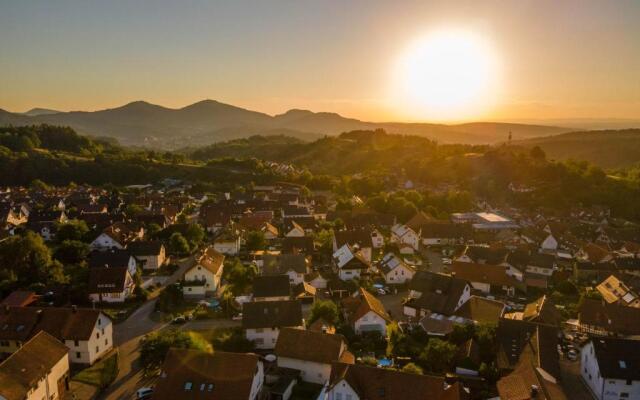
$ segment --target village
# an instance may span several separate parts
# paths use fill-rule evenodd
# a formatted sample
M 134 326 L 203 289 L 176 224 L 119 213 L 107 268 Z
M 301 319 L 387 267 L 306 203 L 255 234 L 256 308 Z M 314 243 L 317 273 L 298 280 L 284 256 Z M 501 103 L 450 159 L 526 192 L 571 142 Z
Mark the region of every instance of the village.
M 312 192 L 300 185 L 282 182 L 267 186 L 253 185 L 242 191 L 196 194 L 180 180 L 166 180 L 158 184 L 112 189 L 76 185 L 50 188 L 7 187 L 0 192 L 2 277 L 7 294 L 0 305 L 0 398 L 12 399 L 147 399 L 199 398 L 198 393 L 216 393 L 212 398 L 353 400 L 360 399 L 627 399 L 640 398 L 640 353 L 635 340 L 640 334 L 640 240 L 639 230 L 600 207 L 577 207 L 564 217 L 528 214 L 515 208 L 494 209 L 486 203 L 439 220 L 420 211 L 404 222 L 393 214 L 382 214 L 362 206 L 363 199 L 353 196 L 351 210 L 337 203 L 333 192 Z M 38 278 L 38 271 L 12 279 L 11 256 L 17 269 L 40 261 L 44 252 L 65 270 L 66 279 Z

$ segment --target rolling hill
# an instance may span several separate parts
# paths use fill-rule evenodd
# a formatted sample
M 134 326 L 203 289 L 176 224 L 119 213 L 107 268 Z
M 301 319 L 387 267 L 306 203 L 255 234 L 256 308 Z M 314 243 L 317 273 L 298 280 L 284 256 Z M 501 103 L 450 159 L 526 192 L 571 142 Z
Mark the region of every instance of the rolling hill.
M 11 113 L 0 109 L 0 126 L 7 125 L 21 126 L 45 123 L 55 125 L 69 126 L 84 135 L 114 137 L 124 144 L 173 149 L 190 145 L 195 146 L 257 135 L 285 135 L 308 141 L 315 140 L 324 135 L 335 135 L 354 130 L 383 129 L 390 133 L 416 135 L 429 138 L 444 143 L 461 143 L 480 144 L 495 143 L 507 140 L 510 131 L 515 139 L 525 139 L 540 136 L 547 136 L 568 132 L 572 129 L 549 126 L 485 122 L 452 125 L 421 123 L 399 123 L 395 122 L 377 123 L 342 117 L 338 114 L 295 109 L 279 115 L 273 116 L 210 100 L 204 100 L 182 108 L 174 109 L 139 101 L 133 102 L 120 107 L 90 112 L 81 111 L 57 112 L 50 110 L 36 110 L 27 114 Z
M 544 150 L 548 158 L 562 160 L 566 159 L 585 160 L 605 168 L 621 168 L 640 163 L 640 129 L 627 129 L 623 130 L 605 130 L 572 132 L 553 136 L 534 138 L 516 143 L 528 147 L 538 146 Z

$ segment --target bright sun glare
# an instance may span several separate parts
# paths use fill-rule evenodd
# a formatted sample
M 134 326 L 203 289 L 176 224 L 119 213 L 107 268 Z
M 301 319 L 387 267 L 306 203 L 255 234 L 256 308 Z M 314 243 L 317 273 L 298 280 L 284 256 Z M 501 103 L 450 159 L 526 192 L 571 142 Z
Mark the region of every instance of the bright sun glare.
M 476 116 L 486 110 L 495 99 L 497 88 L 497 67 L 496 58 L 491 48 L 481 37 L 470 32 L 449 30 L 431 33 L 410 44 L 401 56 L 397 67 L 394 87 L 398 105 L 402 107 L 405 113 L 420 119 L 426 118 L 436 120 L 462 119 Z

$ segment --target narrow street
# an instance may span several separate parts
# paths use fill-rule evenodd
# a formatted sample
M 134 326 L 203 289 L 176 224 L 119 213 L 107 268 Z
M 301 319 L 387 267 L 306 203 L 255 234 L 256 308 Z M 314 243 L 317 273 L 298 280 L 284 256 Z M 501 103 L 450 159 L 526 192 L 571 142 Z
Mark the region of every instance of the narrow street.
M 164 286 L 151 293 L 150 299 L 141 306 L 124 321 L 114 326 L 114 341 L 119 351 L 119 372 L 115 382 L 98 398 L 105 399 L 133 399 L 136 391 L 144 382 L 144 378 L 139 361 L 139 341 L 145 334 L 165 328 L 169 323 L 155 321 L 150 318 L 155 309 L 155 302 Z M 192 257 L 179 261 L 179 269 L 166 280 L 165 287 L 178 281 L 193 261 Z

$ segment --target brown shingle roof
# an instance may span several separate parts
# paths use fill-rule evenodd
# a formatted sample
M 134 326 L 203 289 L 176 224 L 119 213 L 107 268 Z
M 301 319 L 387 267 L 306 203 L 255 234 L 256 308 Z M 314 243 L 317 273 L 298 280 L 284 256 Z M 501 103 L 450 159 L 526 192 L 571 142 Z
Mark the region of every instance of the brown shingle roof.
M 98 318 L 102 313 L 98 310 L 48 307 L 44 308 L 30 307 L 7 307 L 0 311 L 0 338 L 5 339 L 23 341 L 41 331 L 45 331 L 51 335 L 61 340 L 89 340 Z
M 253 354 L 230 353 L 217 351 L 213 354 L 187 349 L 169 349 L 162 368 L 162 373 L 156 384 L 153 396 L 154 400 L 172 400 L 177 399 L 197 400 L 249 399 L 253 380 L 258 368 L 259 359 L 257 355 Z M 191 390 L 185 390 L 188 386 Z M 192 385 L 186 386 L 189 382 Z
M 361 399 L 391 399 L 414 400 L 438 399 L 458 400 L 462 399 L 458 386 L 445 389 L 444 378 L 431 376 L 405 373 L 397 371 L 366 366 L 361 364 L 333 363 L 330 381 L 330 388 L 345 380 Z M 450 393 L 445 393 L 449 390 L 454 390 Z
M 330 364 L 339 360 L 342 354 L 346 349 L 346 345 L 344 337 L 339 334 L 328 334 L 316 331 L 288 328 L 280 330 L 275 349 L 275 354 L 279 357 L 284 357 L 326 364 Z
M 28 398 L 29 391 L 33 389 L 41 379 L 43 379 L 50 370 L 68 354 L 68 348 L 54 337 L 45 332 L 41 332 L 36 335 L 22 347 L 6 359 L 0 366 L 0 398 L 8 400 L 22 400 Z
M 372 311 L 387 321 L 391 321 L 391 319 L 380 300 L 367 291 L 363 288 L 360 288 L 360 292 L 359 303 L 350 317 L 351 322 L 353 323 L 365 315 L 369 312 Z

